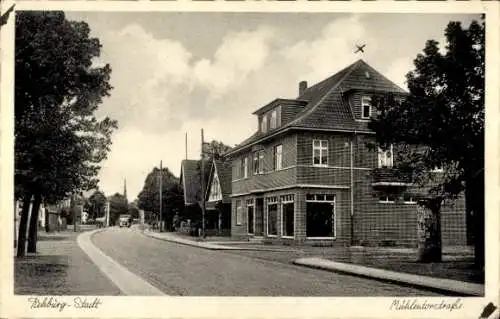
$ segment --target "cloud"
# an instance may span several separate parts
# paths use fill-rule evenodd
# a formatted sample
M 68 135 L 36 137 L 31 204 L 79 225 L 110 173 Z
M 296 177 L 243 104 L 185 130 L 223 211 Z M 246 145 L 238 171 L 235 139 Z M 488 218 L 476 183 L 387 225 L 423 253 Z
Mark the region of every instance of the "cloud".
M 403 58 L 399 58 L 390 63 L 389 67 L 387 68 L 387 72 L 384 72 L 384 75 L 390 80 L 402 88 L 406 90 L 408 89 L 406 81 L 406 75 L 410 70 L 414 69 L 413 60 L 411 57 L 407 57 Z
M 227 92 L 230 89 L 240 86 L 251 72 L 260 70 L 264 65 L 270 53 L 269 41 L 273 38 L 273 33 L 271 29 L 263 27 L 256 30 L 229 34 L 223 39 L 222 43 L 215 53 L 212 60 L 206 59 L 202 59 L 195 63 L 193 70 L 194 76 L 201 86 L 205 86 L 216 97 Z
M 301 41 L 288 47 L 283 48 L 281 53 L 284 57 L 289 65 L 293 65 L 302 76 L 312 82 L 316 82 L 323 79 L 342 68 L 355 61 L 358 57 L 353 54 L 353 47 L 355 43 L 360 43 L 360 41 L 366 33 L 364 28 L 360 21 L 360 15 L 353 15 L 349 17 L 335 20 L 329 24 L 320 32 L 318 37 Z

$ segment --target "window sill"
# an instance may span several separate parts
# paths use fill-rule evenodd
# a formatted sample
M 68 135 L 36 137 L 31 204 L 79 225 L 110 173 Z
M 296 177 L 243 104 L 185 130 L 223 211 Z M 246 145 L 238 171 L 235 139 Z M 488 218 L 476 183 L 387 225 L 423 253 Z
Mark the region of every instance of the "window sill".
M 292 236 L 282 236 L 282 238 L 289 239 L 293 239 L 296 237 Z
M 242 224 L 241 223 L 237 224 L 239 223 L 234 224 L 237 226 L 242 226 Z
M 335 237 L 306 237 L 306 240 L 334 240 L 337 238 Z
M 330 166 L 327 164 L 314 164 L 311 166 L 316 167 L 323 167 L 327 168 Z
M 271 235 L 267 234 L 267 237 L 276 238 L 277 238 L 277 235 Z
M 395 204 L 395 202 L 393 201 L 379 201 L 380 204 Z
M 404 204 L 409 205 L 415 205 L 418 203 L 416 202 L 403 202 Z

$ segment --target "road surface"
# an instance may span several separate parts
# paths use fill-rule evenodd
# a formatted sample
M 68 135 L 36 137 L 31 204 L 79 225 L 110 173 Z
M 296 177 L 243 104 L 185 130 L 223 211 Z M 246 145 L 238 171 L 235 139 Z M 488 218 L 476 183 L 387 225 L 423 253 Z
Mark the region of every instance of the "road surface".
M 359 296 L 367 297 L 376 296 L 437 296 L 437 294 L 419 289 L 381 282 L 369 279 L 340 274 L 277 262 L 253 258 L 225 251 L 215 251 L 168 242 L 148 237 L 135 230 L 127 228 L 109 228 L 111 229 L 95 234 L 92 239 L 93 243 L 106 254 L 168 295 L 195 296 Z

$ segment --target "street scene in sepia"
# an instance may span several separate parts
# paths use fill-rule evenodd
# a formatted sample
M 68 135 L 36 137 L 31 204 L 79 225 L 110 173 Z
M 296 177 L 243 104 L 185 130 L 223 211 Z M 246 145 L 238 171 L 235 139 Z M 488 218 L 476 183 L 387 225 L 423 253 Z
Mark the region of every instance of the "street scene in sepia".
M 15 22 L 14 189 L 13 217 L 14 293 L 18 295 L 241 296 L 483 296 L 485 280 L 484 138 L 485 134 L 485 16 L 480 14 L 330 13 L 238 13 L 13 11 L 8 19 Z

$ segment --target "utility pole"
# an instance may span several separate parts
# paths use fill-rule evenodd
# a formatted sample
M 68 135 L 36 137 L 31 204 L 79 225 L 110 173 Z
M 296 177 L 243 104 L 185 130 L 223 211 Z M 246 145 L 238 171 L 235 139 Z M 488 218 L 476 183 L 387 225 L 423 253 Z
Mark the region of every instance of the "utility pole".
M 202 206 L 202 237 L 205 237 L 205 194 L 204 175 L 205 171 L 204 166 L 204 132 L 202 128 L 201 131 L 201 194 L 202 200 L 201 198 Z
M 187 161 L 188 155 L 188 136 L 186 131 L 185 136 L 185 158 Z
M 76 194 L 73 194 L 72 197 L 72 204 L 70 205 L 70 209 L 72 209 L 73 223 L 73 228 L 75 233 L 77 231 L 76 220 Z
M 160 177 L 159 184 L 159 210 L 160 228 L 160 233 L 162 230 L 162 209 L 162 161 L 160 161 L 160 174 L 159 179 Z

